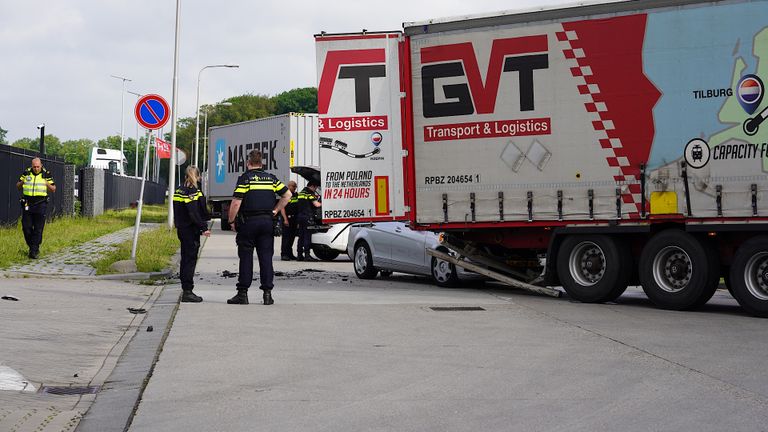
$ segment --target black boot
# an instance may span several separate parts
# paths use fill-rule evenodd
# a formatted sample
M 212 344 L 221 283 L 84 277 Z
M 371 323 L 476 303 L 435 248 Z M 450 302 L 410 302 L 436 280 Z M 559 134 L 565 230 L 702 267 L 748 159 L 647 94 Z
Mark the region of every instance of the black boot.
M 271 290 L 264 290 L 263 295 L 263 304 L 266 305 L 270 305 L 274 304 L 274 301 L 271 294 Z
M 246 305 L 249 304 L 247 293 L 247 290 L 238 290 L 236 295 L 231 298 L 227 300 L 227 304 L 242 304 Z
M 192 290 L 184 290 L 182 295 L 181 302 L 187 302 L 198 303 L 203 301 L 203 298 L 194 294 Z

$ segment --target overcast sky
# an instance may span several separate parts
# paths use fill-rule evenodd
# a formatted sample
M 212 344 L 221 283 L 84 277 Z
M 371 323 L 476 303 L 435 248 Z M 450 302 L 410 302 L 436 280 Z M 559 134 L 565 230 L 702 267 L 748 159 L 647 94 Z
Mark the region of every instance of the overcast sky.
M 8 131 L 8 141 L 38 136 L 37 125 L 45 123 L 47 132 L 65 140 L 83 138 L 97 139 L 120 134 L 122 81 L 109 76 L 116 75 L 132 79 L 125 87 L 134 92 L 161 94 L 171 103 L 173 75 L 175 0 L 0 0 L 0 127 Z M 240 64 L 240 69 L 209 69 L 203 72 L 200 89 L 200 104 L 212 104 L 228 97 L 249 93 L 271 95 L 299 87 L 316 86 L 314 34 L 325 31 L 330 33 L 402 29 L 401 22 L 514 9 L 520 9 L 574 2 L 565 0 L 421 0 L 400 0 L 378 1 L 346 0 L 326 2 L 296 0 L 288 1 L 221 0 L 217 1 L 181 0 L 180 20 L 178 117 L 195 116 L 198 71 L 206 65 L 228 63 Z M 134 105 L 137 97 L 126 93 L 124 107 L 124 128 L 126 137 L 135 137 Z

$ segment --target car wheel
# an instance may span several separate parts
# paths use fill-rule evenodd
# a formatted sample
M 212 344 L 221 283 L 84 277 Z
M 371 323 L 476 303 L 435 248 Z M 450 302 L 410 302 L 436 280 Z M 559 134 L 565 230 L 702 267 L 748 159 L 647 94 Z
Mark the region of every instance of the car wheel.
M 317 257 L 321 260 L 326 261 L 332 261 L 337 258 L 340 254 L 340 252 L 330 249 L 321 248 L 317 247 L 313 247 L 312 250 Z
M 729 287 L 733 296 L 744 309 L 751 314 L 760 317 L 768 317 L 768 236 L 759 236 L 744 242 L 738 249 L 731 264 Z
M 616 238 L 603 235 L 581 235 L 567 237 L 559 249 L 557 261 L 557 272 L 563 287 L 570 297 L 578 301 L 586 303 L 601 303 L 615 300 L 625 291 L 628 286 L 632 260 L 629 249 Z
M 375 268 L 374 269 L 372 255 L 369 246 L 364 242 L 360 242 L 355 246 L 354 259 L 353 261 L 355 274 L 361 279 L 374 279 L 379 271 Z
M 644 247 L 640 257 L 639 272 L 642 287 L 649 299 L 657 306 L 664 309 L 679 310 L 693 309 L 706 303 L 713 295 L 719 282 L 719 258 L 711 244 L 701 241 L 689 233 L 674 228 L 653 236 Z
M 453 287 L 458 285 L 459 280 L 455 266 L 447 261 L 433 257 L 431 263 L 431 272 L 434 282 L 441 287 Z M 445 253 L 445 250 L 439 250 Z

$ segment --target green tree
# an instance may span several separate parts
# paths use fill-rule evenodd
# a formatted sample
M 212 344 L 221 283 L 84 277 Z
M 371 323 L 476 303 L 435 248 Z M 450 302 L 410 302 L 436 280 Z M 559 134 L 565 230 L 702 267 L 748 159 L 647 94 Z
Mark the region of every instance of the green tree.
M 8 131 L 0 127 L 0 144 L 8 145 L 7 144 L 6 136 Z
M 45 154 L 51 156 L 61 156 L 61 142 L 58 137 L 51 135 L 45 135 Z M 34 151 L 39 151 L 39 139 L 35 138 L 22 138 L 13 142 L 12 146 Z
M 282 114 L 291 112 L 304 113 L 317 113 L 317 88 L 312 87 L 294 89 L 278 94 L 273 98 L 275 106 L 275 114 Z
M 78 170 L 88 165 L 90 158 L 91 149 L 94 147 L 94 142 L 89 139 L 79 139 L 77 140 L 69 140 L 61 143 L 61 154 L 56 156 L 63 157 L 67 163 L 74 164 Z

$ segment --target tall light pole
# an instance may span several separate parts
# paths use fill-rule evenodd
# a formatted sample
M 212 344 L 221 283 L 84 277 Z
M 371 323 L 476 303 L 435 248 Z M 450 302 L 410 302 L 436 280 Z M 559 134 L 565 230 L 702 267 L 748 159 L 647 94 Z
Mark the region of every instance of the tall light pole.
M 209 65 L 204 67 L 200 69 L 198 76 L 197 91 L 196 127 L 196 131 L 194 151 L 193 161 L 195 166 L 199 166 L 198 163 L 199 137 L 199 123 L 200 105 L 199 101 L 200 97 L 200 87 L 201 75 L 204 70 L 210 68 L 239 68 L 239 65 L 233 64 L 219 64 L 217 65 Z
M 120 170 L 121 175 L 125 175 L 125 172 L 122 160 L 124 159 L 124 103 L 125 85 L 126 81 L 131 81 L 133 80 L 123 77 L 119 76 L 111 75 L 111 77 L 122 80 L 121 103 L 121 118 L 120 122 L 121 126 L 120 140 L 121 159 Z
M 140 143 L 139 134 L 139 125 L 137 121 L 136 126 L 136 146 L 135 161 L 135 165 L 134 176 L 138 177 L 138 159 Z M 128 90 L 127 92 L 136 96 L 137 96 L 137 102 L 138 104 L 138 99 L 145 95 Z
M 171 144 L 171 156 L 169 160 L 168 204 L 168 226 L 171 230 L 174 225 L 173 200 L 172 198 L 175 190 L 175 169 L 173 168 L 176 162 L 176 150 L 177 108 L 178 78 L 177 72 L 179 63 L 178 50 L 180 32 L 180 0 L 176 0 L 175 31 L 174 57 L 172 94 Z

